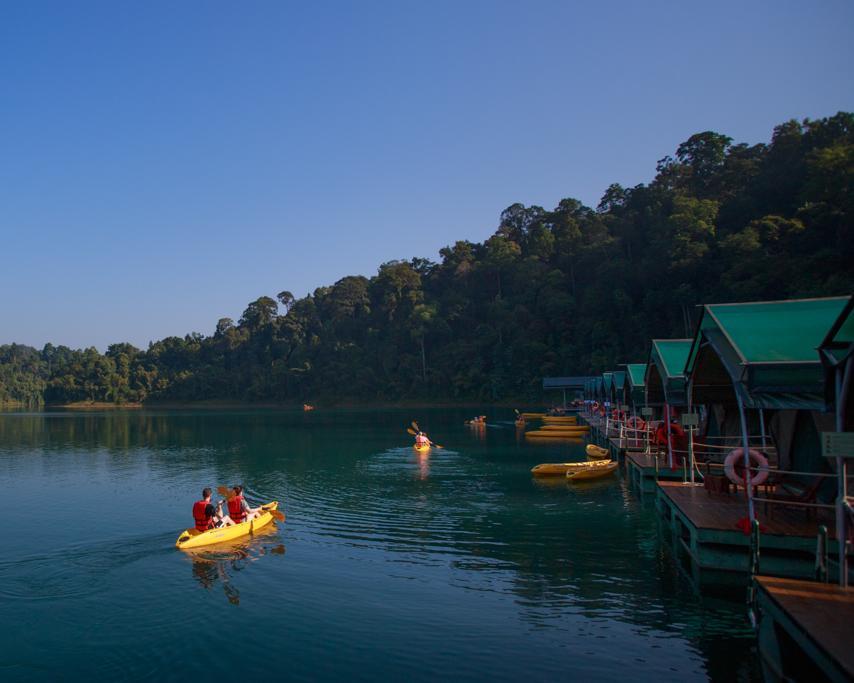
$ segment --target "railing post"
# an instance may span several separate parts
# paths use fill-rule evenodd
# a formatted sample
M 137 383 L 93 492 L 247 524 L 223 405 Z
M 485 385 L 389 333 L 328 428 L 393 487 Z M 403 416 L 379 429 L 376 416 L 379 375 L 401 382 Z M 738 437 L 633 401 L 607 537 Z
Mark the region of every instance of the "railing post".
M 743 451 L 745 471 L 745 485 L 747 494 L 748 506 L 748 519 L 751 523 L 755 520 L 753 496 L 751 481 L 749 445 L 748 431 L 746 414 L 742 398 L 737 388 L 735 392 L 739 410 L 742 431 Z

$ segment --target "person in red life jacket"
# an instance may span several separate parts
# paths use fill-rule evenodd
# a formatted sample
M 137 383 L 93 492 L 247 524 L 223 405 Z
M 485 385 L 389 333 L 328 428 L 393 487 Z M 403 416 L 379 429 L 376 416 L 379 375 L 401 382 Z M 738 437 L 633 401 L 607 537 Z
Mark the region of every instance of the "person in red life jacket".
M 211 499 L 212 490 L 209 488 L 204 488 L 202 492 L 202 499 L 194 503 L 193 508 L 193 516 L 195 524 L 195 528 L 199 531 L 204 531 L 224 525 L 227 526 L 233 524 L 232 520 L 229 517 L 222 514 L 222 502 L 220 501 L 216 507 L 212 504 Z
M 259 516 L 260 512 L 260 508 L 251 508 L 248 504 L 243 496 L 243 487 L 239 485 L 232 487 L 233 495 L 228 501 L 229 516 L 235 524 L 251 520 Z
M 429 446 L 431 442 L 427 436 L 424 432 L 418 432 L 415 438 L 415 445 L 419 447 L 424 447 Z

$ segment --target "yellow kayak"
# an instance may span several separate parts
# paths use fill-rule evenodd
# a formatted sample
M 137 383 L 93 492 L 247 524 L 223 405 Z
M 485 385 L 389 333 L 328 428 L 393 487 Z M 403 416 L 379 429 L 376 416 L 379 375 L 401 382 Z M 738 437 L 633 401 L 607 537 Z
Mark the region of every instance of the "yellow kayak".
M 594 444 L 588 444 L 585 449 L 588 457 L 593 460 L 598 460 L 608 458 L 610 458 L 610 453 L 608 449 L 598 446 Z
M 526 433 L 526 436 L 532 436 L 544 438 L 557 438 L 566 437 L 581 438 L 585 436 L 586 432 L 578 430 L 533 430 Z
M 533 444 L 543 444 L 547 445 L 562 444 L 582 444 L 583 440 L 579 438 L 563 436 L 554 438 L 540 438 L 536 437 L 528 438 L 526 434 L 526 442 Z
M 547 424 L 540 427 L 540 431 L 569 431 L 586 432 L 590 431 L 590 427 L 586 426 L 566 425 L 551 425 Z
M 526 419 L 540 419 L 545 417 L 545 413 L 527 412 L 523 412 L 518 415 Z
M 566 472 L 566 479 L 575 482 L 592 480 L 602 478 L 611 475 L 618 467 L 618 463 L 610 460 L 600 460 L 586 463 L 588 467 Z
M 186 529 L 179 537 L 176 542 L 176 547 L 182 549 L 196 548 L 232 540 L 253 533 L 255 529 L 260 529 L 273 521 L 273 517 L 269 512 L 263 511 L 258 518 L 230 526 L 225 526 L 201 532 L 194 528 Z M 278 502 L 274 501 L 263 506 L 264 510 L 277 510 Z
M 568 476 L 569 473 L 582 470 L 589 467 L 590 462 L 573 462 L 569 463 L 546 463 L 535 466 L 531 471 L 534 476 Z
M 542 418 L 544 422 L 567 422 L 576 423 L 578 418 L 574 416 L 545 416 Z
M 413 449 L 418 452 L 425 452 L 430 450 L 430 445 L 428 444 L 426 445 L 413 445 Z

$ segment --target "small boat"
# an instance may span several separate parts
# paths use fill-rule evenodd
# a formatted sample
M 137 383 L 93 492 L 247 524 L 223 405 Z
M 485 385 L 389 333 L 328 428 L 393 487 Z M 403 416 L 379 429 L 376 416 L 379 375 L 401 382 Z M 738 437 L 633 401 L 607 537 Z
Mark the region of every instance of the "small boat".
M 571 471 L 567 471 L 566 476 L 567 480 L 575 482 L 592 480 L 606 477 L 612 474 L 618 468 L 619 463 L 609 460 L 601 460 L 586 463 L 587 467 Z
M 520 417 L 527 419 L 540 419 L 545 417 L 546 415 L 545 413 L 529 412 L 523 412 L 519 413 Z
M 588 444 L 585 449 L 589 459 L 593 460 L 610 459 L 610 454 L 609 450 L 601 447 L 594 444 Z
M 585 461 L 580 462 L 554 463 L 545 463 L 538 465 L 531 469 L 531 473 L 535 476 L 539 477 L 544 476 L 568 476 L 570 473 L 589 468 L 590 463 Z
M 530 432 L 525 432 L 525 436 L 529 436 L 533 439 L 564 439 L 568 438 L 573 439 L 580 439 L 584 437 L 585 432 L 575 432 L 567 430 L 557 430 L 546 432 L 540 429 L 536 429 Z
M 413 448 L 416 452 L 426 452 L 430 450 L 430 444 L 420 445 L 415 444 L 414 443 Z
M 589 432 L 591 429 L 587 426 L 565 425 L 544 425 L 539 429 L 542 431 L 564 431 Z
M 277 510 L 278 502 L 274 501 L 263 506 L 260 516 L 254 519 L 230 526 L 224 526 L 204 531 L 200 531 L 194 528 L 187 529 L 177 538 L 176 547 L 180 549 L 187 549 L 196 548 L 232 540 L 252 533 L 273 521 L 273 516 L 268 512 Z

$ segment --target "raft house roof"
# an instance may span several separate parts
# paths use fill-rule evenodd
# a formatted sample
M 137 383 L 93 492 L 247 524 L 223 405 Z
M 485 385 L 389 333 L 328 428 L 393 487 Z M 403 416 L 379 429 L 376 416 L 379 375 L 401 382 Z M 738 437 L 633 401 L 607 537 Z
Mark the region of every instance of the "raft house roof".
M 852 301 L 850 296 L 829 298 L 704 305 L 685 367 L 685 373 L 690 378 L 693 403 L 732 403 L 739 397 L 746 408 L 825 410 L 824 375 L 818 348 L 833 332 L 833 328 Z M 852 325 L 843 320 L 837 331 L 841 341 L 851 336 Z
M 638 406 L 643 405 L 645 400 L 645 381 L 644 377 L 647 365 L 644 363 L 636 363 L 634 364 L 625 364 L 626 368 L 624 382 L 624 394 L 626 402 Z
M 671 406 L 684 406 L 688 404 L 685 368 L 687 358 L 692 347 L 692 339 L 653 339 L 644 378 L 646 389 L 646 404 L 655 405 L 667 404 Z
M 830 329 L 819 347 L 819 355 L 825 372 L 825 397 L 828 404 L 836 404 L 835 374 L 838 367 L 844 368 L 854 355 L 854 297 L 849 297 L 848 302 Z
M 624 387 L 626 372 L 622 370 L 612 371 L 612 402 L 620 404 L 626 403 L 626 395 Z

